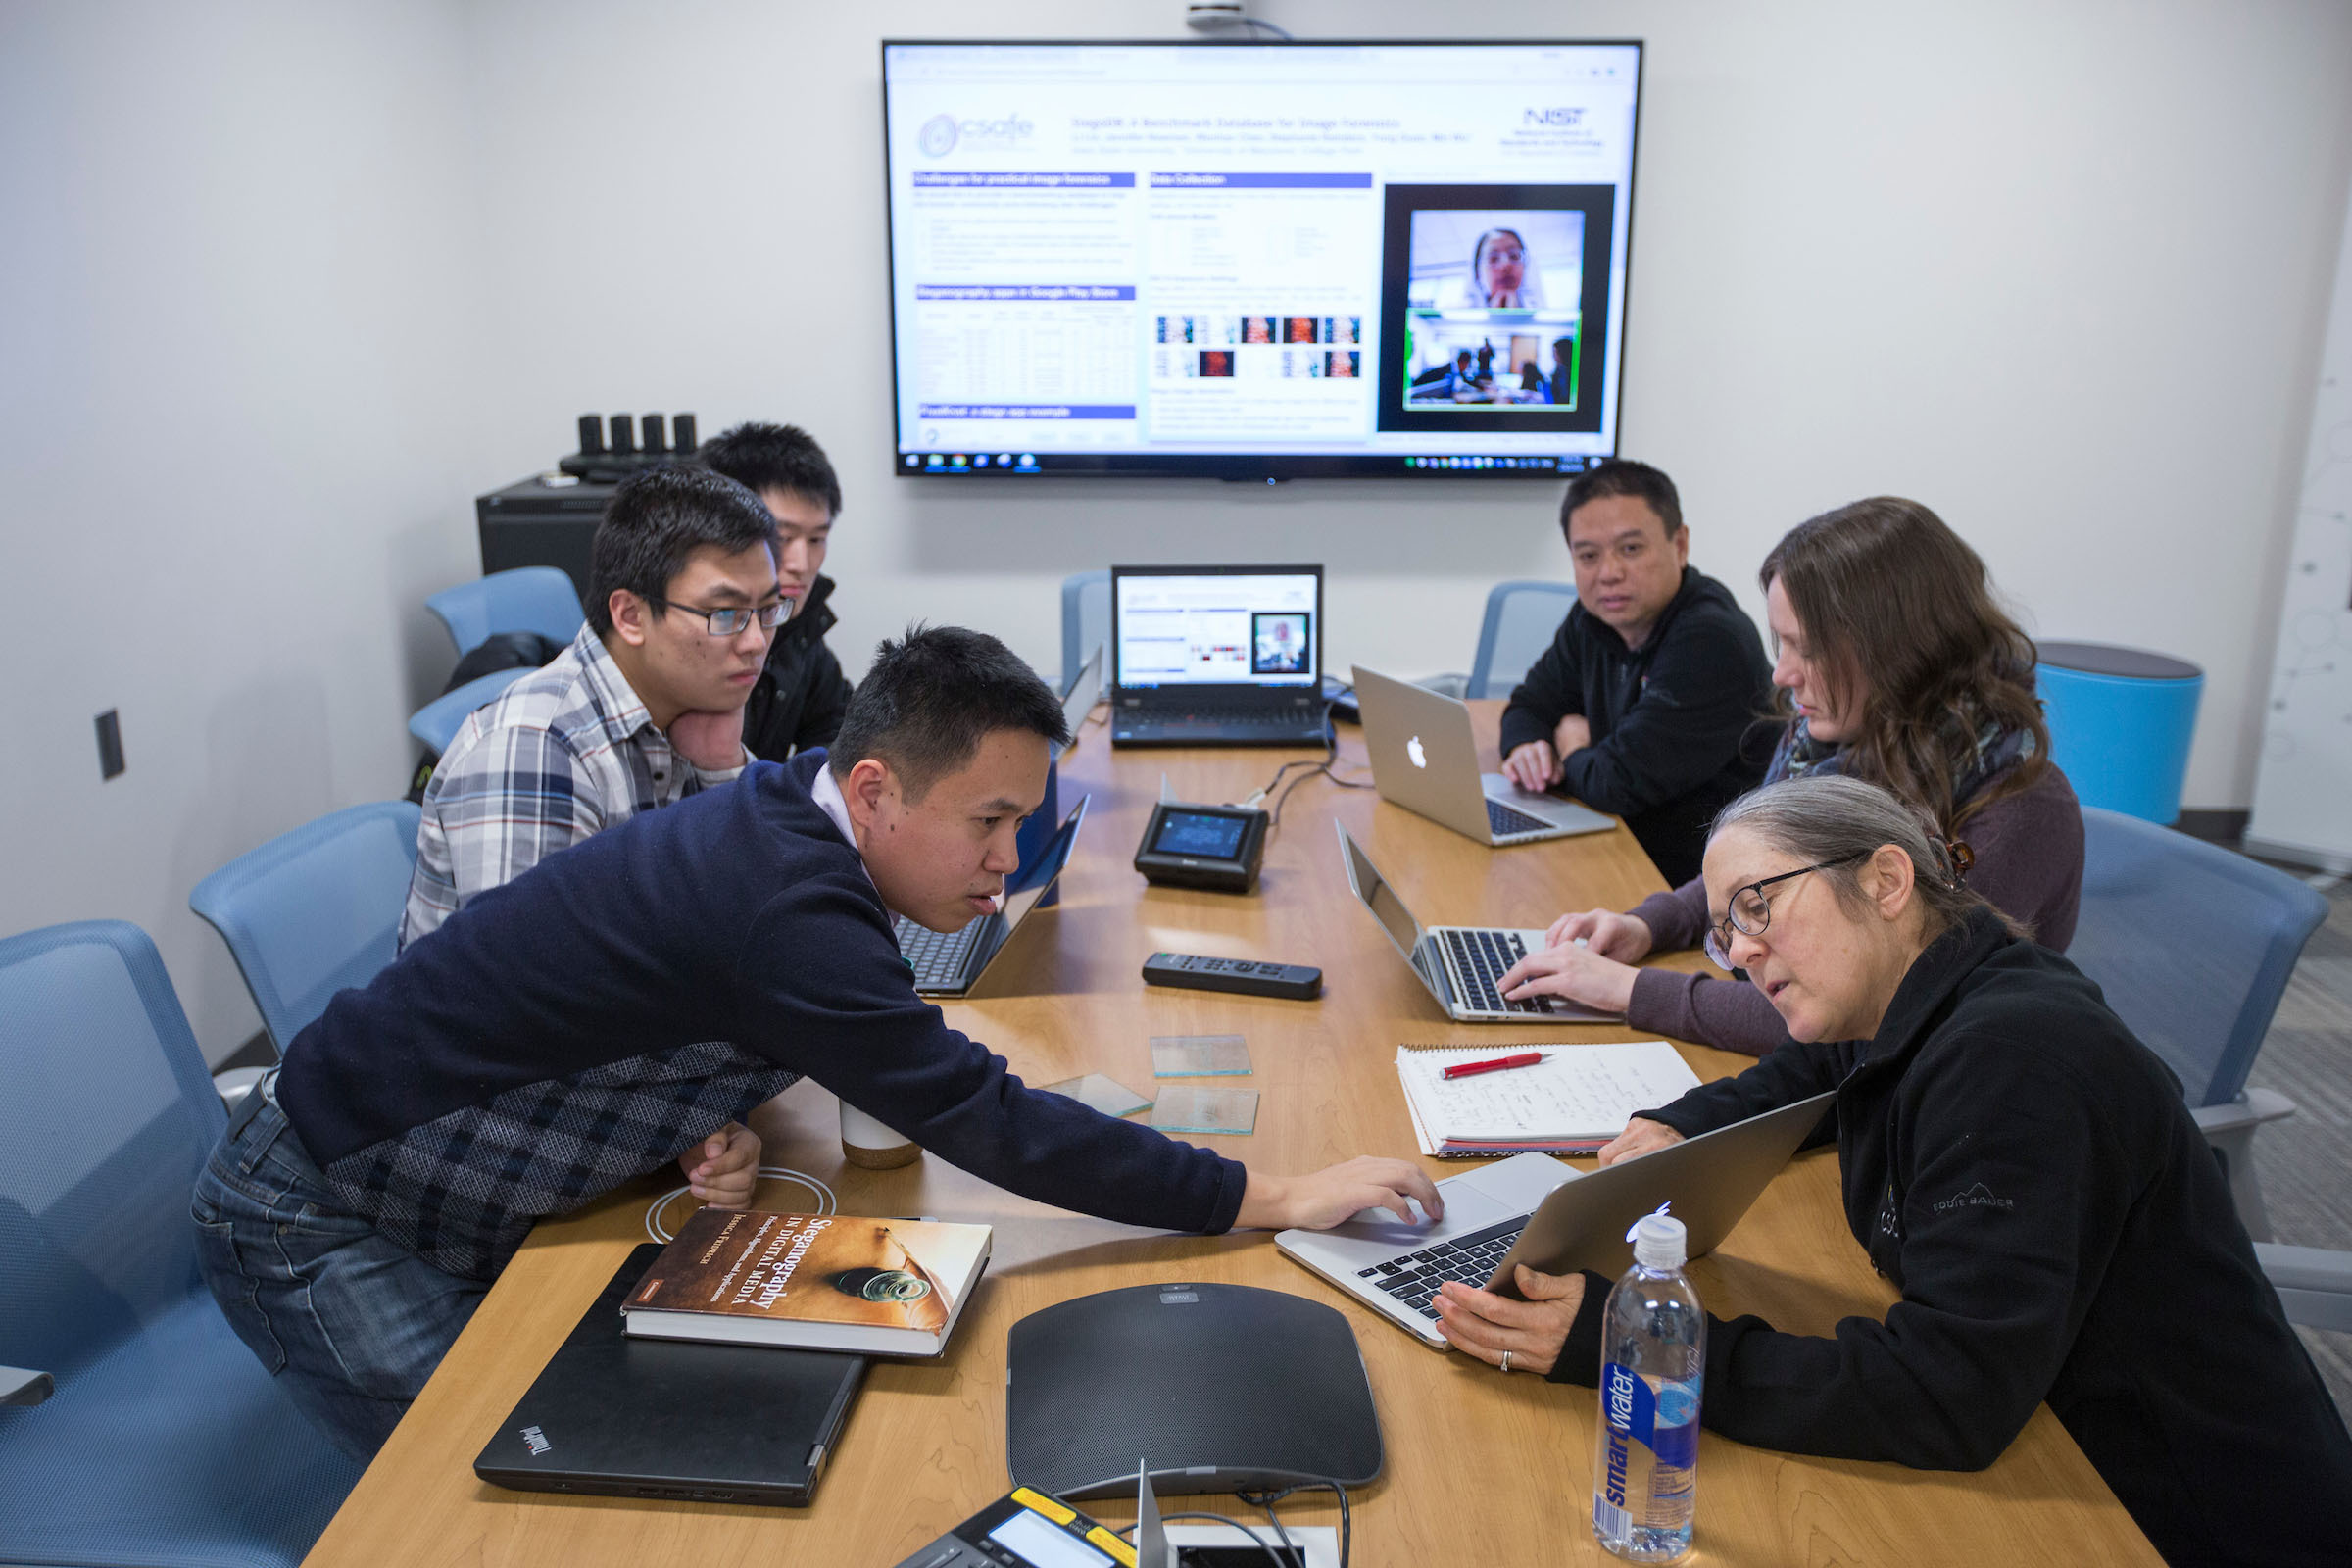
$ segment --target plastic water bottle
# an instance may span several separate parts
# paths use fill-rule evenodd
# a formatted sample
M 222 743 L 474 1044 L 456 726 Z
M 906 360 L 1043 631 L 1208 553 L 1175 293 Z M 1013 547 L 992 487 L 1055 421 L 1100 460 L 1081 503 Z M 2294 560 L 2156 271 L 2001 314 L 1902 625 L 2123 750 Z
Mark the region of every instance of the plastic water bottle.
M 1628 1235 L 1635 1248 L 1635 1265 L 1612 1290 L 1605 1306 L 1592 1513 L 1593 1532 L 1606 1550 L 1636 1562 L 1672 1562 L 1687 1554 L 1692 1543 L 1705 1316 L 1684 1270 L 1688 1235 L 1682 1222 L 1665 1214 L 1644 1215 Z

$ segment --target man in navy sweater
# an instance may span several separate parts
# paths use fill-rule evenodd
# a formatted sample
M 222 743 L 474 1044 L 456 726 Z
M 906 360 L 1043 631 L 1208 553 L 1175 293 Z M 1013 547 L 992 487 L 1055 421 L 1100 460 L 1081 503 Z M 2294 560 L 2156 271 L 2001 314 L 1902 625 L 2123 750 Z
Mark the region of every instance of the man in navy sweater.
M 379 1446 L 534 1223 L 653 1171 L 806 1074 L 942 1157 L 1021 1195 L 1125 1223 L 1213 1234 L 1233 1227 L 1328 1227 L 1366 1207 L 1442 1211 L 1428 1177 L 1404 1160 L 1363 1157 L 1303 1177 L 1275 1177 L 1025 1085 L 916 995 L 893 935 L 893 912 L 951 931 L 995 907 L 1017 861 L 1016 825 L 1043 801 L 1050 745 L 1067 741 L 1058 703 L 996 638 L 937 627 L 884 645 L 830 752 L 750 766 L 737 781 L 630 819 L 480 895 L 291 1041 L 277 1078 L 234 1117 L 198 1183 L 192 1205 L 205 1274 L 231 1326 L 339 1446 L 365 1458 Z

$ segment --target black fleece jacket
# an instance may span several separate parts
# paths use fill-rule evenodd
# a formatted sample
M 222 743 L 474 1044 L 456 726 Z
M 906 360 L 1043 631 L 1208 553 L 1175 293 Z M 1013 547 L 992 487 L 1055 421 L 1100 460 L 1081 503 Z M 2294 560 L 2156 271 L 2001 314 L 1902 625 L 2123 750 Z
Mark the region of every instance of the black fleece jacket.
M 1695 1090 L 1650 1117 L 1690 1136 L 1831 1088 L 1838 1091 L 1834 1119 L 1849 1228 L 1903 1296 L 1884 1319 L 1847 1317 L 1829 1340 L 1780 1334 L 1754 1316 L 1709 1321 L 1701 1420 L 1732 1439 L 1784 1450 L 1959 1470 L 1990 1465 L 2045 1400 L 2160 1552 L 2174 1565 L 2352 1563 L 2352 1439 L 2257 1262 L 2223 1177 L 2170 1072 L 2105 1005 L 2096 987 L 2057 954 L 2011 936 L 1981 910 L 1916 960 L 1872 1041 L 1786 1045 L 1740 1075 Z M 1589 1385 L 1596 1379 L 1606 1279 L 1588 1273 L 1586 1300 L 1551 1377 Z
M 1754 624 L 1722 583 L 1686 566 L 1680 588 L 1640 649 L 1628 649 L 1618 633 L 1578 604 L 1571 608 L 1549 647 L 1513 691 L 1499 726 L 1503 754 L 1533 740 L 1550 740 L 1561 717 L 1581 713 L 1591 726 L 1591 744 L 1563 758 L 1562 790 L 1594 808 L 1620 815 L 1672 887 L 1697 876 L 1707 825 L 1725 804 L 1762 781 L 1778 730 L 1759 719 L 1770 698 L 1770 666 Z
M 761 674 L 746 704 L 744 745 L 755 759 L 783 762 L 798 751 L 829 745 L 839 731 L 853 689 L 823 637 L 838 620 L 828 604 L 834 581 L 819 573 L 798 612 L 777 631 Z

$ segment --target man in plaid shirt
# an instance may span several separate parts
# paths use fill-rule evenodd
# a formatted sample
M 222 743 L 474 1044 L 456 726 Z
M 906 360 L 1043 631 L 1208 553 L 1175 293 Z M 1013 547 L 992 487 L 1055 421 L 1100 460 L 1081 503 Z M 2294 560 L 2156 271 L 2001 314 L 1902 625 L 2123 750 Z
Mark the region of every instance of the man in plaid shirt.
M 543 858 L 635 815 L 735 778 L 746 762 L 742 710 L 760 675 L 773 633 L 792 608 L 779 589 L 772 514 L 751 491 L 713 472 L 680 467 L 636 475 L 616 489 L 594 539 L 587 621 L 569 648 L 541 670 L 514 683 L 462 725 L 424 791 L 416 863 L 399 936 L 404 950 L 482 892 L 516 878 Z
M 744 704 L 758 682 L 775 628 L 792 611 L 778 584 L 772 514 L 751 491 L 712 471 L 667 467 L 632 477 L 615 491 L 593 543 L 587 621 L 567 650 L 465 721 L 424 792 L 416 862 L 399 935 L 404 952 L 479 894 L 519 877 L 548 857 L 643 812 L 736 778 L 748 760 L 743 742 Z M 699 1197 L 744 1200 L 760 1152 L 758 1137 L 733 1120 L 683 1153 L 678 1162 Z

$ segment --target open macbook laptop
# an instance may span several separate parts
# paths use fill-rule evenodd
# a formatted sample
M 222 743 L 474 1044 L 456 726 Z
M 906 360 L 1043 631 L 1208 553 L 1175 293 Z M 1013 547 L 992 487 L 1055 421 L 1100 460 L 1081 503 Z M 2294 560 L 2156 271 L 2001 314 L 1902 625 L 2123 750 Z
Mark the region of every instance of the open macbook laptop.
M 862 1382 L 867 1361 L 860 1355 L 752 1346 L 674 1342 L 629 1336 L 620 1305 L 663 1249 L 646 1242 L 632 1252 L 474 1462 L 477 1477 L 494 1485 L 521 1490 L 710 1501 L 797 1505 L 808 1504 Z
M 935 932 L 901 916 L 894 923 L 899 945 L 913 973 L 916 992 L 929 995 L 960 995 L 968 991 L 1009 942 L 1015 930 L 1047 895 L 1068 862 L 1091 797 L 1082 797 L 1033 859 L 1008 879 L 1000 908 L 953 932 Z
M 1446 1217 L 1434 1227 L 1406 1225 L 1384 1210 L 1367 1210 L 1327 1233 L 1286 1229 L 1275 1238 L 1280 1250 L 1430 1345 L 1445 1346 L 1432 1303 L 1443 1281 L 1453 1279 L 1515 1297 L 1514 1270 L 1519 1263 L 1551 1275 L 1586 1269 L 1616 1276 L 1631 1265 L 1629 1231 L 1642 1214 L 1664 1210 L 1688 1227 L 1690 1256 L 1704 1255 L 1724 1239 L 1833 1106 L 1836 1092 L 1825 1093 L 1586 1175 L 1545 1154 L 1525 1153 L 1439 1183 Z
M 1601 1011 L 1555 997 L 1507 1002 L 1495 983 L 1520 958 L 1543 948 L 1546 934 L 1544 930 L 1444 926 L 1425 929 L 1343 824 L 1335 823 L 1348 885 L 1449 1017 L 1462 1022 L 1617 1022 L 1623 1014 Z
M 1353 682 L 1375 787 L 1385 799 L 1490 846 L 1511 845 L 1604 830 L 1614 825 L 1614 819 L 1569 800 L 1522 791 L 1502 774 L 1480 772 L 1470 711 L 1461 701 L 1357 666 L 1353 670 Z
M 1303 746 L 1324 744 L 1329 720 L 1322 685 L 1322 566 L 1306 565 L 1116 566 L 1111 567 L 1111 740 L 1116 746 L 1180 745 Z

